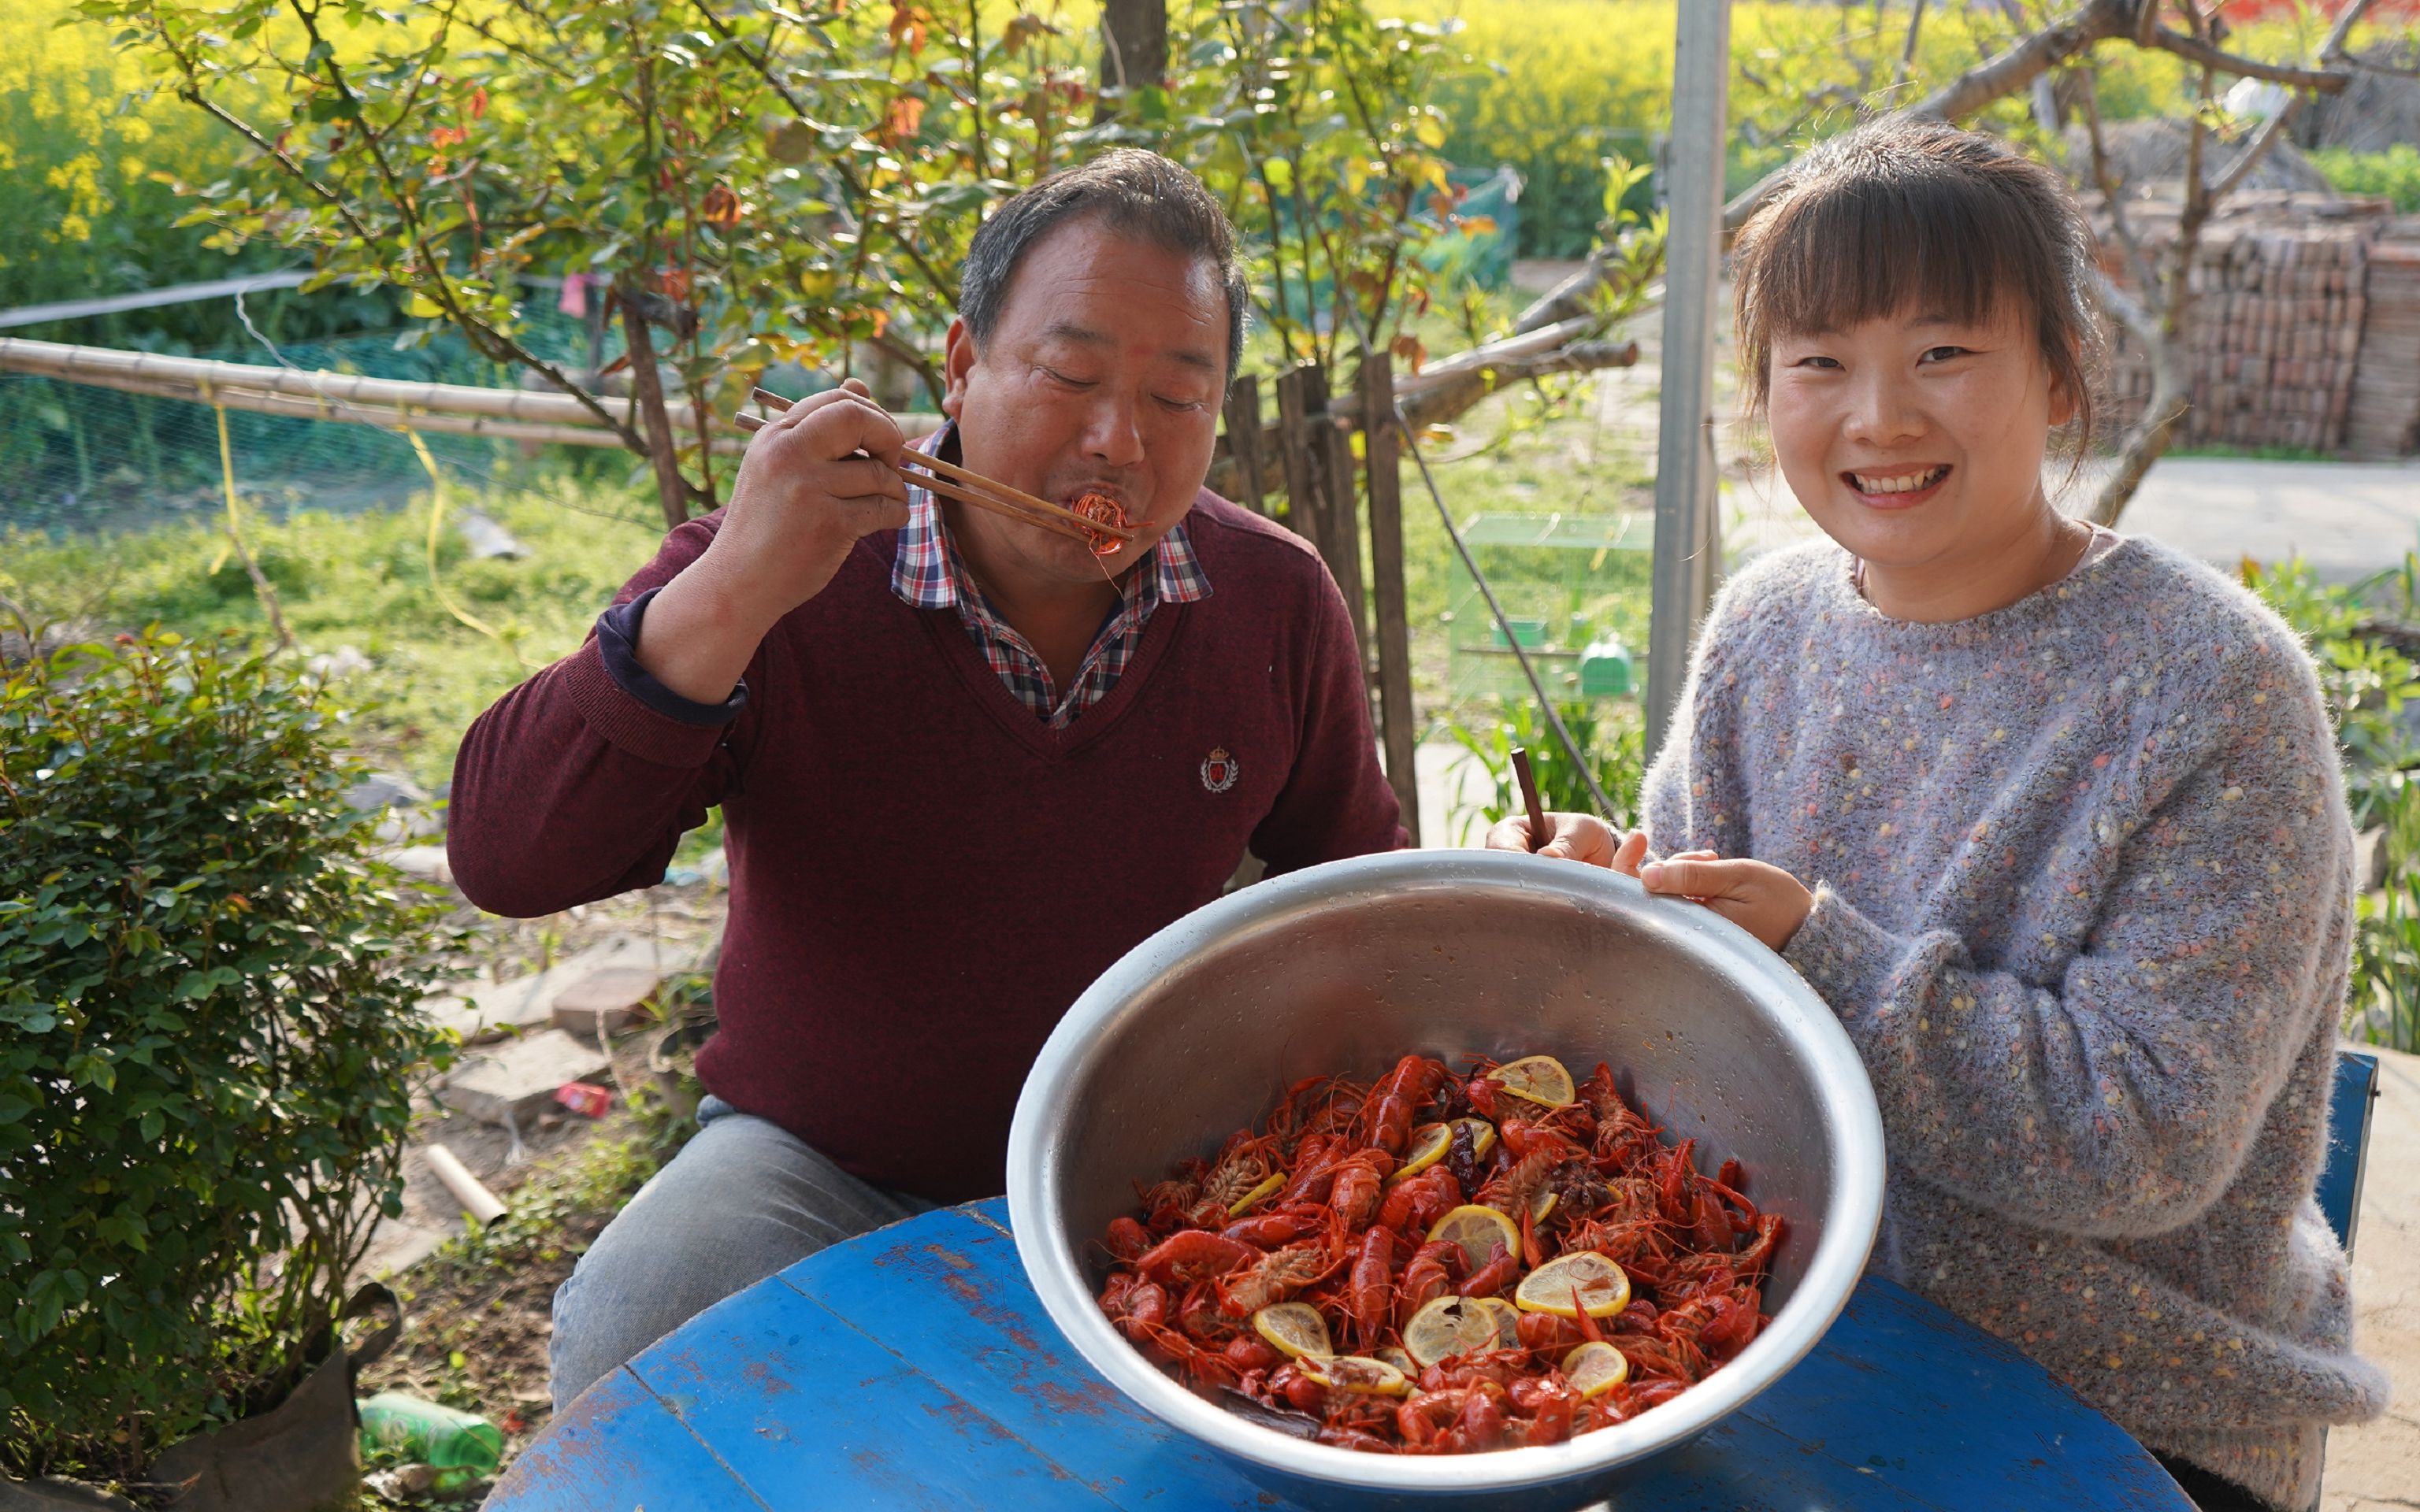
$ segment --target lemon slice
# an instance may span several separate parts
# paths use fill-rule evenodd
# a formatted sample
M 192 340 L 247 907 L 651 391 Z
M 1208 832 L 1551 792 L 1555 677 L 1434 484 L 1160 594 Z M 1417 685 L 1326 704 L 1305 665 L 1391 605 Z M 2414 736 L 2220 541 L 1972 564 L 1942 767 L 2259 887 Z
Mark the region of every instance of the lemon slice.
M 1611 1343 L 1590 1341 L 1580 1345 L 1568 1353 L 1561 1363 L 1562 1373 L 1584 1400 L 1599 1396 L 1625 1381 L 1629 1370 L 1626 1359 Z
M 1315 1307 L 1304 1303 L 1287 1302 L 1259 1308 L 1251 1317 L 1254 1328 L 1263 1338 L 1289 1358 L 1324 1357 L 1334 1353 L 1325 1320 Z
M 1489 1078 L 1498 1083 L 1506 1093 L 1550 1107 L 1568 1106 L 1576 1100 L 1576 1085 L 1565 1067 L 1552 1057 L 1533 1056 L 1511 1062 L 1489 1073 Z
M 1389 1346 L 1373 1350 L 1372 1356 L 1393 1365 L 1408 1377 L 1416 1376 L 1420 1368 L 1408 1353 L 1397 1347 Z
M 1474 1272 L 1491 1261 L 1498 1244 L 1516 1255 L 1520 1253 L 1519 1232 L 1512 1219 L 1494 1208 L 1467 1203 L 1450 1211 L 1439 1219 L 1427 1235 L 1430 1242 L 1448 1241 L 1461 1246 L 1468 1269 Z
M 1408 1396 L 1414 1384 L 1405 1372 L 1387 1361 L 1370 1356 L 1348 1355 L 1342 1356 L 1304 1356 L 1297 1366 L 1303 1376 L 1331 1389 L 1370 1395 Z
M 1412 1316 L 1403 1331 L 1404 1349 L 1415 1363 L 1422 1368 L 1450 1355 L 1518 1346 L 1517 1311 L 1500 1299 L 1448 1296 L 1432 1300 Z
M 1500 1298 L 1469 1299 L 1492 1317 L 1497 1328 L 1495 1349 L 1512 1349 L 1519 1347 L 1518 1325 L 1519 1312 L 1513 1304 Z
M 1482 1119 L 1472 1117 L 1454 1120 L 1454 1127 L 1468 1127 L 1471 1132 L 1474 1156 L 1484 1158 L 1497 1140 L 1497 1132 L 1493 1124 Z
M 1453 1126 L 1446 1123 L 1433 1123 L 1414 1129 L 1411 1143 L 1403 1163 L 1388 1180 L 1392 1182 L 1426 1169 L 1441 1161 L 1451 1148 Z
M 1529 1214 L 1533 1226 L 1544 1223 L 1559 1204 L 1559 1194 L 1550 1189 L 1542 1189 L 1533 1197 L 1530 1204 Z
M 1605 1318 L 1620 1312 L 1630 1304 L 1631 1288 L 1621 1266 L 1594 1251 L 1575 1251 L 1545 1262 L 1521 1280 L 1514 1293 L 1514 1303 L 1523 1310 L 1575 1319 L 1575 1293 L 1590 1318 Z
M 1227 1214 L 1231 1218 L 1239 1216 L 1260 1202 L 1282 1190 L 1289 1180 L 1285 1172 L 1278 1172 L 1263 1180 L 1228 1208 Z

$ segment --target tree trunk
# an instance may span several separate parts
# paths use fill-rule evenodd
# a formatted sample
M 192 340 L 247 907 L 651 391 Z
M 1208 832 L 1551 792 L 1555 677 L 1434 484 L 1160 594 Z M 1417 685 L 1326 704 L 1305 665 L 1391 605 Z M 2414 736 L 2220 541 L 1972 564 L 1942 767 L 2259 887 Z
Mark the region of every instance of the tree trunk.
M 1102 91 L 1096 98 L 1095 125 L 1120 116 L 1138 90 L 1164 84 L 1168 70 L 1167 0 L 1105 0 L 1102 10 L 1102 57 L 1098 74 Z
M 2113 528 L 2149 469 L 2170 448 L 2190 407 L 2190 389 L 2182 373 L 2179 341 L 2165 337 L 2152 347 L 2153 393 L 2140 420 L 2129 430 L 2119 449 L 2118 469 L 2098 490 L 2088 516 L 2092 522 Z
M 635 280 L 626 275 L 617 285 L 617 301 L 623 319 L 634 399 L 642 418 L 667 529 L 676 528 L 687 521 L 691 488 L 679 470 L 677 448 L 661 387 L 651 336 L 644 312 L 643 295 Z

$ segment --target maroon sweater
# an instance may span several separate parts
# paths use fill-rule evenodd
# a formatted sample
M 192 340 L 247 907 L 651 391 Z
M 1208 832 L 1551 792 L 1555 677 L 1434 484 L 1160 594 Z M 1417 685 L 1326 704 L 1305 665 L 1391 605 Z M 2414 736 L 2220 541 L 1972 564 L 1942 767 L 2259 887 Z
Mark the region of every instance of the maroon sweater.
M 1153 932 L 1218 897 L 1248 845 L 1275 872 L 1400 845 L 1397 803 L 1378 768 L 1345 606 L 1322 563 L 1297 537 L 1204 491 L 1187 520 L 1211 594 L 1200 602 L 1161 604 L 1115 688 L 1064 731 L 1049 731 L 990 671 L 953 609 L 912 609 L 891 590 L 895 533 L 862 540 L 829 586 L 770 631 L 745 672 L 745 705 L 728 724 L 692 724 L 649 708 L 609 673 L 597 639 L 511 691 L 472 725 L 456 761 L 448 854 L 458 887 L 482 909 L 531 917 L 659 882 L 683 833 L 723 806 L 732 903 L 715 983 L 720 1030 L 698 1057 L 703 1084 L 741 1110 L 773 1119 L 860 1176 L 947 1203 L 999 1192 L 1013 1106 L 1028 1067 L 1066 1007 L 1105 967 Z M 720 514 L 680 526 L 616 603 L 663 584 L 705 550 Z

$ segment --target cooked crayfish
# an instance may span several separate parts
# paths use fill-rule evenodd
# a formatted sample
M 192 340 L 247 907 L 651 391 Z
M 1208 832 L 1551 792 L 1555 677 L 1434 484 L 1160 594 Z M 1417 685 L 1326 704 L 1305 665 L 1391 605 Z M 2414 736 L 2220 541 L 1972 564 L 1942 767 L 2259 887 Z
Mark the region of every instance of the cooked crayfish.
M 1436 1059 L 1410 1054 L 1371 1084 L 1320 1075 L 1287 1088 L 1260 1130 L 1237 1130 L 1215 1153 L 1139 1192 L 1140 1211 L 1111 1221 L 1095 1253 L 1108 1257 L 1099 1305 L 1143 1353 L 1204 1387 L 1222 1387 L 1264 1409 L 1316 1418 L 1318 1442 L 1366 1452 L 1444 1453 L 1555 1443 L 1649 1412 L 1737 1357 L 1767 1322 L 1761 1295 L 1784 1223 L 1749 1201 L 1739 1163 L 1726 1159 L 1713 1176 L 1696 1169 L 1694 1139 L 1667 1146 L 1658 1128 L 1621 1095 L 1606 1064 L 1577 1084 L 1553 1060 L 1478 1061 L 1457 1076 Z M 1615 1290 L 1600 1304 L 1557 1287 L 1577 1266 Z M 1621 1355 L 1621 1372 L 1603 1369 L 1608 1349 Z

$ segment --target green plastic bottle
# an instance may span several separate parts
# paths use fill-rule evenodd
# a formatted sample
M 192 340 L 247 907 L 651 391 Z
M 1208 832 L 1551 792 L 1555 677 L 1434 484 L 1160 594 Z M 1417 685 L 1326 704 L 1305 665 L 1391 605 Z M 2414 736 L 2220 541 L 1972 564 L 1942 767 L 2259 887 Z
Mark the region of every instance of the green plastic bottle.
M 438 1489 L 445 1489 L 492 1476 L 501 1465 L 504 1440 L 500 1430 L 480 1416 L 390 1391 L 355 1402 L 360 1420 L 360 1442 L 365 1456 L 383 1449 L 439 1469 Z

